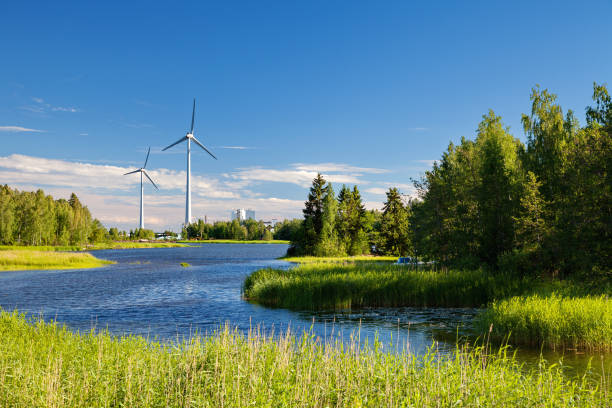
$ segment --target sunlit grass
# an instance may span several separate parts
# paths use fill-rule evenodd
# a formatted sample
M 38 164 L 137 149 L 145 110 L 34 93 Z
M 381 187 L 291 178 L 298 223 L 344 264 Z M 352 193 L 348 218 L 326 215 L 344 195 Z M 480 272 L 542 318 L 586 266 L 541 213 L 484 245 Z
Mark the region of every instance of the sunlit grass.
M 114 262 L 98 259 L 88 253 L 69 253 L 46 251 L 24 250 L 4 250 L 0 252 L 0 271 L 34 269 L 38 270 L 47 269 L 69 269 L 92 268 L 103 266 Z
M 301 264 L 318 263 L 351 263 L 374 262 L 382 262 L 389 263 L 397 261 L 398 257 L 394 256 L 384 256 L 362 255 L 360 256 L 330 257 L 301 256 L 297 257 L 287 257 L 279 258 L 285 261 Z
M 295 337 L 288 332 L 274 337 L 264 335 L 256 330 L 244 334 L 226 327 L 207 338 L 195 337 L 178 344 L 163 344 L 136 337 L 113 338 L 106 332 L 82 335 L 73 333 L 61 326 L 36 320 L 30 321 L 15 313 L 1 312 L 0 317 L 0 406 L 7 407 L 249 407 L 357 407 L 544 406 L 605 407 L 610 405 L 609 375 L 598 381 L 587 377 L 568 379 L 559 365 L 547 366 L 543 361 L 538 369 L 528 370 L 502 351 L 490 356 L 481 349 L 470 350 L 458 348 L 455 353 L 446 356 L 438 355 L 434 349 L 420 357 L 405 353 L 386 353 L 384 345 L 379 343 L 362 349 L 358 344 L 322 344 L 311 336 Z
M 295 309 L 337 309 L 360 307 L 432 306 L 441 307 L 466 307 L 483 306 L 495 299 L 522 292 L 531 282 L 523 279 L 510 279 L 506 276 L 491 275 L 482 270 L 437 272 L 428 270 L 420 270 L 407 266 L 367 262 L 353 262 L 345 264 L 331 262 L 323 263 L 301 264 L 288 270 L 276 269 L 264 269 L 256 271 L 247 277 L 243 286 L 244 297 L 265 305 Z
M 571 348 L 612 351 L 612 300 L 607 296 L 566 297 L 554 294 L 543 297 L 539 295 L 519 296 L 493 302 L 490 307 L 477 317 L 477 325 L 482 331 L 493 324 L 493 334 L 499 338 L 509 336 L 510 342 L 517 344 L 525 344 L 535 346 L 544 346 L 550 348 Z

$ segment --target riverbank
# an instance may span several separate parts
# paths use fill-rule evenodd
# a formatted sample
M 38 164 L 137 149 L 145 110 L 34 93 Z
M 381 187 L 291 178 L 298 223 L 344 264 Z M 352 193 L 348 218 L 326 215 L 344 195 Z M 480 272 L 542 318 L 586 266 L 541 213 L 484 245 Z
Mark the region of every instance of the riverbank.
M 74 269 L 95 268 L 114 263 L 113 262 L 99 259 L 88 253 L 70 253 L 24 249 L 18 250 L 4 250 L 0 251 L 0 271 L 28 270 L 29 269 L 39 270 L 54 269 Z
M 0 251 L 9 250 L 13 250 L 17 251 L 22 250 L 29 250 L 59 252 L 71 251 L 75 252 L 80 251 L 88 251 L 114 249 L 127 249 L 150 248 L 165 248 L 188 247 L 190 246 L 183 243 L 171 242 L 149 242 L 127 241 L 117 241 L 115 242 L 106 242 L 83 245 L 34 246 L 16 245 L 0 245 Z
M 76 334 L 61 326 L 36 320 L 29 321 L 16 313 L 0 312 L 0 406 L 47 406 L 70 407 L 109 406 L 224 406 L 229 407 L 262 406 L 322 407 L 331 406 L 393 407 L 398 406 L 575 406 L 579 407 L 610 406 L 609 375 L 599 381 L 587 379 L 566 379 L 559 365 L 548 366 L 543 361 L 539 369 L 527 370 L 504 352 L 488 355 L 481 350 L 458 349 L 452 356 L 437 355 L 434 350 L 423 356 L 382 352 L 386 345 L 378 344 L 370 348 L 361 348 L 355 343 L 344 348 L 331 344 L 322 344 L 310 335 L 298 340 L 288 332 L 271 339 L 255 330 L 244 335 L 227 327 L 206 338 L 195 337 L 178 345 L 149 342 L 141 337 L 111 337 L 108 333 Z
M 242 240 L 220 239 L 211 239 L 209 240 L 181 240 L 176 242 L 181 243 L 198 243 L 219 244 L 289 244 L 291 241 L 283 240 Z
M 474 325 L 474 335 L 480 335 L 492 329 L 491 335 L 494 340 L 539 347 L 612 351 L 612 302 L 610 286 L 561 281 L 546 281 L 500 274 L 490 274 L 484 270 L 446 271 L 418 270 L 413 267 L 377 262 L 358 261 L 316 262 L 316 258 L 310 258 L 290 269 L 261 269 L 248 276 L 243 285 L 243 298 L 268 306 L 300 310 L 332 310 L 369 307 L 467 307 L 488 308 L 479 315 Z

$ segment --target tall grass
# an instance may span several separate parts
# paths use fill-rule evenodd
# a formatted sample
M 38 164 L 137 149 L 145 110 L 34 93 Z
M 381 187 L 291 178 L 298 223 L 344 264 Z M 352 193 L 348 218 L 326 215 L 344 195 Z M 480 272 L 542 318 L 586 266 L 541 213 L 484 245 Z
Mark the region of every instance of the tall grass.
M 488 310 L 481 313 L 477 318 L 477 328 L 483 330 L 493 325 L 493 334 L 499 338 L 510 336 L 510 341 L 517 344 L 537 345 L 552 348 L 574 348 L 612 351 L 612 300 L 607 296 L 566 297 L 554 294 L 547 296 L 536 295 L 526 296 L 519 296 L 493 302 Z
M 254 330 L 243 335 L 226 327 L 207 338 L 195 337 L 178 344 L 148 342 L 140 337 L 113 338 L 107 333 L 75 334 L 63 327 L 38 320 L 29 321 L 16 313 L 0 312 L 0 406 L 7 407 L 264 407 L 356 407 L 545 406 L 610 407 L 609 376 L 597 381 L 585 377 L 570 379 L 564 377 L 560 366 L 547 366 L 544 362 L 539 369 L 527 370 L 502 351 L 495 355 L 488 355 L 480 349 L 473 350 L 459 349 L 451 356 L 439 356 L 433 350 L 420 358 L 407 354 L 383 353 L 383 344 L 361 349 L 356 345 L 322 344 L 310 336 L 294 337 L 289 332 L 273 338 Z
M 113 262 L 96 258 L 88 253 L 68 253 L 45 251 L 23 250 L 5 250 L 0 252 L 0 271 L 32 269 L 69 269 L 92 268 L 104 266 Z
M 287 257 L 279 258 L 285 261 L 301 264 L 324 263 L 339 263 L 343 264 L 360 263 L 368 262 L 366 263 L 379 262 L 390 263 L 399 259 L 395 256 L 383 256 L 362 255 L 358 256 L 332 257 L 298 256 L 300 257 Z
M 408 266 L 374 263 L 353 263 L 344 265 L 332 263 L 317 263 L 313 264 L 302 264 L 288 270 L 274 269 L 264 269 L 256 271 L 246 278 L 243 287 L 244 298 L 266 305 L 296 309 L 333 309 L 368 306 L 374 307 L 423 306 L 452 307 L 469 307 L 485 305 L 493 300 L 513 294 L 522 293 L 530 284 L 529 280 L 511 279 L 502 275 L 491 275 L 482 270 L 437 272 L 425 270 L 417 270 Z

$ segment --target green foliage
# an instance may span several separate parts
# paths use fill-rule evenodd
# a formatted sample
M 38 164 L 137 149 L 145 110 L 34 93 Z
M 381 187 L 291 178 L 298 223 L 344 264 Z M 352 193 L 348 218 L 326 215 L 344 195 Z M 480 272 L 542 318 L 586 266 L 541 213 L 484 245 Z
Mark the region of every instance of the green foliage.
M 477 318 L 477 326 L 483 331 L 493 326 L 493 335 L 499 338 L 504 338 L 510 335 L 509 341 L 515 344 L 527 344 L 533 346 L 545 346 L 551 348 L 575 348 L 612 351 L 612 300 L 607 295 L 579 297 L 567 297 L 554 294 L 546 296 L 535 295 L 514 297 L 495 302 Z
M 412 248 L 410 240 L 409 221 L 410 213 L 410 209 L 403 204 L 402 198 L 397 188 L 390 188 L 387 194 L 387 200 L 384 204 L 380 227 L 380 235 L 382 239 L 382 243 L 385 254 L 390 254 L 400 256 L 412 255 Z
M 42 190 L 34 192 L 22 192 L 5 185 L 0 187 L 0 244 L 10 245 L 14 244 L 27 245 L 78 245 L 90 242 L 102 242 L 108 239 L 106 231 L 98 220 L 93 220 L 87 207 L 82 205 L 77 196 L 73 193 L 68 201 L 64 199 L 55 200 L 50 196 L 46 196 Z
M 199 241 L 216 239 L 217 240 L 247 240 L 254 241 L 256 240 L 271 239 L 271 234 L 268 227 L 261 221 L 257 221 L 250 219 L 241 222 L 236 219 L 229 222 L 219 221 L 212 224 L 207 224 L 203 219 L 199 219 L 183 229 L 183 239 L 192 240 L 199 240 Z
M 332 185 L 329 183 L 324 190 L 322 217 L 320 235 L 314 247 L 314 255 L 323 257 L 328 256 L 340 256 L 345 255 L 344 248 L 340 243 L 336 227 L 336 219 L 338 203 L 337 203 Z
M 259 270 L 248 276 L 243 285 L 244 297 L 265 305 L 295 309 L 339 309 L 355 307 L 397 307 L 401 306 L 440 307 L 474 307 L 485 305 L 494 299 L 498 299 L 515 294 L 520 294 L 534 283 L 527 279 L 511 278 L 506 275 L 491 275 L 482 270 L 437 272 L 430 269 L 368 262 L 352 262 L 347 263 L 327 262 L 305 263 L 288 270 L 270 269 Z
M 276 224 L 274 228 L 274 233 L 273 235 L 275 240 L 298 241 L 302 226 L 303 221 L 300 219 L 293 219 L 291 220 L 284 220 Z
M 605 86 L 595 84 L 593 98 L 597 106 L 587 108 L 587 126 L 581 128 L 571 110 L 566 115 L 556 101 L 556 96 L 545 90 L 533 89 L 531 113 L 521 118 L 527 137 L 527 147 L 511 136 L 503 126 L 500 118 L 490 112 L 482 118 L 475 143 L 462 138 L 460 146 L 450 145 L 440 160 L 415 183 L 420 201 L 412 204 L 411 232 L 415 253 L 425 259 L 432 259 L 449 266 L 476 267 L 484 264 L 494 269 L 506 269 L 515 263 L 524 273 L 538 274 L 544 270 L 555 276 L 588 275 L 598 278 L 611 278 L 612 262 L 612 182 L 609 174 L 612 161 L 612 101 Z
M 16 313 L 0 312 L 0 406 L 11 407 L 172 407 L 185 406 L 208 407 L 372 407 L 509 406 L 567 406 L 580 407 L 609 406 L 610 397 L 604 377 L 600 383 L 582 378 L 568 379 L 559 365 L 548 366 L 543 360 L 537 369 L 528 370 L 502 349 L 496 355 L 479 348 L 459 348 L 449 355 L 439 355 L 434 348 L 418 358 L 409 353 L 383 353 L 386 344 L 376 343 L 362 349 L 358 344 L 322 343 L 307 333 L 297 339 L 290 331 L 269 337 L 257 329 L 242 334 L 225 326 L 207 338 L 193 337 L 180 343 L 147 342 L 143 337 L 127 336 L 116 338 L 105 331 L 87 334 L 72 333 L 65 327 L 35 319 L 29 320 Z

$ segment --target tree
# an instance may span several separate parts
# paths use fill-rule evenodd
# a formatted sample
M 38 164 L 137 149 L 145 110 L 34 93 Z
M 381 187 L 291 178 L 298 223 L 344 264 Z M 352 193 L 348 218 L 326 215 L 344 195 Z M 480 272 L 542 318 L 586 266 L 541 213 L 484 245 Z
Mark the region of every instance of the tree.
M 323 199 L 325 184 L 326 182 L 320 173 L 318 173 L 312 184 L 303 212 L 304 215 L 303 232 L 302 236 L 303 238 L 302 242 L 296 242 L 294 246 L 297 252 L 312 254 L 320 240 L 323 221 Z
M 412 254 L 409 233 L 409 211 L 404 204 L 397 188 L 390 188 L 386 194 L 387 198 L 386 202 L 384 203 L 381 224 L 381 235 L 385 253 L 398 256 Z
M 331 183 L 329 183 L 324 190 L 322 216 L 322 223 L 320 237 L 315 247 L 314 252 L 314 256 L 340 256 L 345 254 L 343 249 L 339 241 L 336 229 L 336 216 L 338 209 L 338 204 L 336 200 L 334 191 Z
M 480 163 L 480 184 L 477 189 L 477 197 L 479 220 L 479 237 L 480 259 L 490 266 L 495 268 L 500 255 L 512 249 L 514 242 L 514 217 L 518 210 L 517 205 L 519 197 L 519 185 L 521 181 L 521 167 L 518 157 L 520 142 L 512 137 L 503 127 L 500 117 L 490 111 L 488 115 L 483 116 L 483 120 L 479 125 L 476 143 L 479 151 Z

